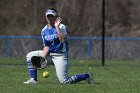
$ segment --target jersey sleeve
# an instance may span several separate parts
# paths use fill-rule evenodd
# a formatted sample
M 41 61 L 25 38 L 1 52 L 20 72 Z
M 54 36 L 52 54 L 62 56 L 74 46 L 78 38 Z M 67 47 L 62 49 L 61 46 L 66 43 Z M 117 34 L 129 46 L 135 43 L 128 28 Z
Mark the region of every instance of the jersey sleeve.
M 67 35 L 68 34 L 67 31 L 67 27 L 65 25 L 61 24 L 59 25 L 61 26 L 59 26 L 61 30 L 63 33 L 63 34 Z

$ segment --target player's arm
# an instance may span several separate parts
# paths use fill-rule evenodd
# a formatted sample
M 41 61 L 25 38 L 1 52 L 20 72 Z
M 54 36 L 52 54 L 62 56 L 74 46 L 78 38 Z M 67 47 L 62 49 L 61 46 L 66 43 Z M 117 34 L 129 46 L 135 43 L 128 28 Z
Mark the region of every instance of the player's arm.
M 60 41 L 63 42 L 64 42 L 67 37 L 68 36 L 64 34 L 59 27 L 59 26 L 61 22 L 62 21 L 60 17 L 58 17 L 55 22 L 55 25 L 58 36 Z
M 48 46 L 44 46 L 43 51 L 43 57 L 46 57 L 48 55 L 49 51 L 49 47 Z

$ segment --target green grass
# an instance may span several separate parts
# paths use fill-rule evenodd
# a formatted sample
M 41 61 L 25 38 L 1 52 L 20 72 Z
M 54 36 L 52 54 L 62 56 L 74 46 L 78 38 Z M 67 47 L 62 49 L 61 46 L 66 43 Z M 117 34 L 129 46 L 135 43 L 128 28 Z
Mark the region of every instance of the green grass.
M 54 66 L 51 66 L 43 70 L 39 70 L 38 73 L 38 78 L 39 82 L 35 85 L 27 85 L 23 84 L 24 81 L 28 79 L 29 79 L 29 74 L 28 70 L 26 66 L 20 66 L 18 65 L 16 66 L 0 65 L 0 93 L 140 93 L 140 66 L 139 62 L 133 62 L 131 61 L 126 63 L 125 61 L 108 61 L 104 67 L 100 66 L 100 63 L 98 62 L 87 62 L 89 61 L 84 62 L 80 61 L 81 62 L 75 61 L 73 60 L 70 64 L 69 74 L 70 76 L 75 74 L 82 73 L 86 72 L 89 66 L 91 67 L 91 71 L 94 73 L 94 77 L 97 84 L 96 84 L 92 86 L 88 85 L 86 81 L 83 81 L 77 84 L 59 84 L 56 77 L 55 72 Z M 46 69 L 50 74 L 51 75 L 47 78 L 43 78 L 42 75 L 42 74 Z

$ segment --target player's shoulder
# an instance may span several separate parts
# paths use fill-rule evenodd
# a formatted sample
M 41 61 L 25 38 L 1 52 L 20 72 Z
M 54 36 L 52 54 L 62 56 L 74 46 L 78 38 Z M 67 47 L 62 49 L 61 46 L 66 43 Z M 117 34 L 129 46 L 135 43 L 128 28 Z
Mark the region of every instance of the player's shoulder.
M 42 33 L 46 30 L 48 26 L 46 25 L 47 26 L 43 27 L 42 32 L 41 30 Z
M 49 27 L 47 25 L 43 27 L 42 31 L 43 31 Z

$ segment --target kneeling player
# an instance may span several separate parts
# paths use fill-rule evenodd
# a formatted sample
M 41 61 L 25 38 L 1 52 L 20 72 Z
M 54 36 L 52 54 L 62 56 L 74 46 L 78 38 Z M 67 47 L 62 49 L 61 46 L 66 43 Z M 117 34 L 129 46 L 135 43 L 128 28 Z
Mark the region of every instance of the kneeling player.
M 83 80 L 88 80 L 89 85 L 90 84 L 94 83 L 94 82 L 93 78 L 92 73 L 78 74 L 70 77 L 66 76 L 68 75 L 68 66 L 69 62 L 68 47 L 69 49 L 67 37 L 68 35 L 67 31 L 67 27 L 63 24 L 60 22 L 62 21 L 58 14 L 56 10 L 52 8 L 51 8 L 47 10 L 46 15 L 46 19 L 48 23 L 42 30 L 42 37 L 44 45 L 44 47 L 42 51 L 35 51 L 31 52 L 26 56 L 27 58 L 27 62 L 30 74 L 30 79 L 23 83 L 28 84 L 33 84 L 37 83 L 37 69 L 41 69 L 45 67 L 46 65 L 45 63 L 47 59 L 48 54 L 51 57 L 54 64 L 56 70 L 56 74 L 58 79 L 60 83 L 75 83 L 79 82 Z

